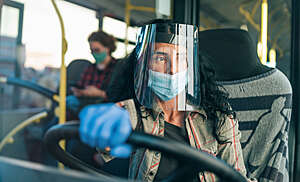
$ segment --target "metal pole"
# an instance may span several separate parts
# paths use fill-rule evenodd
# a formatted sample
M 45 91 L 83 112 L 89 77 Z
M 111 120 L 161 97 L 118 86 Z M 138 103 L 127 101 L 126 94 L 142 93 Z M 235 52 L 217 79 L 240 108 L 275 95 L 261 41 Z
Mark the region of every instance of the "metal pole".
M 99 23 L 98 24 L 98 29 L 101 30 L 102 30 L 103 26 L 103 14 L 101 9 L 98 9 L 96 13 L 96 18 L 97 18 Z
M 192 24 L 193 20 L 193 10 L 192 12 L 193 7 L 193 3 L 192 1 L 194 0 L 185 0 L 185 4 L 184 8 L 185 14 L 184 23 L 191 24 Z
M 174 21 L 180 22 L 184 22 L 185 18 L 185 0 L 174 0 L 173 3 L 173 17 Z
M 56 4 L 55 0 L 51 0 L 51 2 L 54 8 L 59 20 L 61 30 L 62 40 L 61 60 L 60 74 L 60 78 L 59 97 L 59 124 L 61 124 L 65 123 L 66 119 L 66 72 L 65 59 L 65 55 L 67 51 L 67 42 L 65 38 L 65 32 L 64 23 L 62 17 L 58 8 Z M 65 140 L 62 140 L 60 143 L 61 146 L 64 150 L 65 148 Z M 62 168 L 64 168 L 63 164 L 59 163 L 59 167 Z
M 193 4 L 192 8 L 193 6 L 192 16 L 193 20 L 192 21 L 193 25 L 196 25 L 198 27 L 200 24 L 200 0 L 193 0 Z
M 300 92 L 300 66 L 299 61 L 300 63 L 300 57 L 299 53 L 300 49 L 300 23 L 299 25 L 300 17 L 300 13 L 299 9 L 300 5 L 300 1 L 298 0 L 292 0 L 292 35 L 291 39 L 292 45 L 291 44 L 292 52 L 292 58 L 291 71 L 292 79 L 291 81 L 293 89 L 293 106 L 292 111 L 291 128 L 295 128 L 295 147 L 294 152 L 292 151 L 294 155 L 295 160 L 291 161 L 294 165 L 294 173 L 292 177 L 296 180 L 296 179 L 300 179 L 300 132 L 300 122 L 299 124 L 300 118 L 299 106 L 300 102 L 299 94 Z
M 200 1 L 198 0 L 177 0 L 173 1 L 173 19 L 178 22 L 191 24 L 198 25 L 199 25 L 200 21 L 199 13 L 200 11 Z
M 262 58 L 261 60 L 262 64 L 266 65 L 267 59 L 268 50 L 267 46 L 268 36 L 268 1 L 266 0 L 262 0 L 261 9 L 261 34 L 262 52 Z
M 1 20 L 2 12 L 2 8 L 4 3 L 3 0 L 0 0 L 0 29 L 1 31 Z M 2 32 L 0 32 L 0 33 L 1 33 Z
M 131 7 L 130 2 L 130 0 L 126 0 L 125 15 L 126 30 L 125 31 L 125 52 L 127 56 L 128 39 L 128 28 L 130 24 L 130 5 Z
M 7 1 L 5 2 L 8 3 L 9 6 L 11 4 L 12 7 L 16 7 L 19 11 L 19 15 L 18 20 L 19 18 L 18 28 L 17 43 L 16 41 L 17 47 L 18 47 L 22 45 L 22 41 L 23 25 L 24 6 L 24 4 L 10 1 Z M 13 100 L 13 106 L 14 108 L 18 108 L 20 100 L 20 88 L 16 87 L 14 87 L 13 91 L 14 95 Z M 15 61 L 15 76 L 16 78 L 20 78 L 21 76 L 21 70 L 20 59 L 19 61 L 18 58 Z

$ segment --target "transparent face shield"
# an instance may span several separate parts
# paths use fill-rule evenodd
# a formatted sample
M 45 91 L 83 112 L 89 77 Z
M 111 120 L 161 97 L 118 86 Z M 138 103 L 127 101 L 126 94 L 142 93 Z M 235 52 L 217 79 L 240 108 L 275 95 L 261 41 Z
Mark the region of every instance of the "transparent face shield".
M 195 106 L 200 106 L 200 78 L 198 56 L 198 30 L 196 26 L 184 24 L 168 23 L 162 23 L 160 24 L 150 24 L 142 27 L 137 41 L 136 50 L 137 57 L 135 65 L 134 80 L 134 86 L 136 97 L 140 104 L 150 109 L 155 109 L 155 107 L 160 107 L 165 110 L 172 110 L 185 111 L 194 110 Z

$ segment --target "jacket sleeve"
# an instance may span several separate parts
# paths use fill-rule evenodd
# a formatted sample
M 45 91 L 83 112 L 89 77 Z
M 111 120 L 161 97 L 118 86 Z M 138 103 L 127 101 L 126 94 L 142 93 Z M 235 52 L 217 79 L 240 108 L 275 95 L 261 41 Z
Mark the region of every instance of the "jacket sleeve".
M 238 171 L 244 176 L 246 177 L 246 171 L 244 162 L 243 158 L 242 149 L 240 143 L 241 134 L 239 130 L 238 129 L 238 121 L 231 116 L 223 115 L 220 120 L 218 124 L 216 133 L 217 135 L 218 143 L 219 141 L 217 157 L 223 160 L 228 164 Z M 251 181 L 250 179 L 247 181 Z M 255 181 L 255 179 L 252 180 Z

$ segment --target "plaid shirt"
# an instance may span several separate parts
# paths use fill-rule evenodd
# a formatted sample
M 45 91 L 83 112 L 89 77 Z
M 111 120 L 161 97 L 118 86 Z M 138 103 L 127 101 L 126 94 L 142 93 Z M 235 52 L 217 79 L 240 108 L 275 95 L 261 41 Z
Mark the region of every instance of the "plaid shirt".
M 113 70 L 116 64 L 116 60 L 114 59 L 112 59 L 108 66 L 103 70 L 99 70 L 96 65 L 97 64 L 93 64 L 86 68 L 82 75 L 81 74 L 81 79 L 78 84 L 79 86 L 84 87 L 91 85 L 95 86 L 100 89 L 102 90 L 106 90 L 108 87 L 111 77 Z

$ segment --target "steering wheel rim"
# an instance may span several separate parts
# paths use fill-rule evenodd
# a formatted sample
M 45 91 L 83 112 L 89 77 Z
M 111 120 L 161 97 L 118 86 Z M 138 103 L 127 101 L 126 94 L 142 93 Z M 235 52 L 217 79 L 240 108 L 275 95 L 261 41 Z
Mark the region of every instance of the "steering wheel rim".
M 153 150 L 162 152 L 176 158 L 180 162 L 187 164 L 189 164 L 177 169 L 170 177 L 162 181 L 178 181 L 178 178 L 184 177 L 186 182 L 187 177 L 186 173 L 184 175 L 182 171 L 187 172 L 191 174 L 196 172 L 203 171 L 208 171 L 214 173 L 222 179 L 233 182 L 248 182 L 242 175 L 227 164 L 223 161 L 212 156 L 204 152 L 202 152 L 193 148 L 188 145 L 183 144 L 160 137 L 155 136 L 143 133 L 136 132 L 132 132 L 127 141 L 128 143 L 137 147 L 146 148 Z M 44 140 L 49 151 L 52 155 L 61 162 L 70 167 L 77 169 L 83 170 L 96 175 L 113 177 L 111 175 L 102 171 L 94 168 L 88 165 L 71 155 L 61 149 L 58 143 L 62 139 L 79 139 L 79 132 L 78 130 L 79 126 L 79 122 L 69 122 L 65 124 L 56 125 L 49 129 L 45 135 Z

